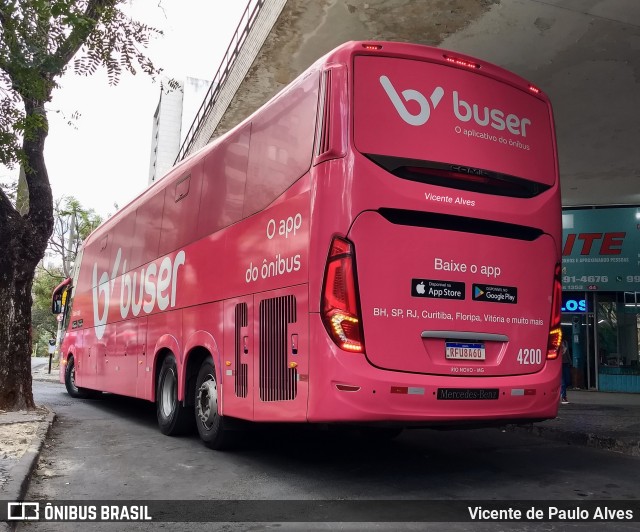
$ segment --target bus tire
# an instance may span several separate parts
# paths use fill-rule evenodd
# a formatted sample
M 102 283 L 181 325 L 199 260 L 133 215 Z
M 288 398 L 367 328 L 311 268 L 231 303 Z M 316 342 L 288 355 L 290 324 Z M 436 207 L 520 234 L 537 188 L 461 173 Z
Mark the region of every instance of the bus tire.
M 80 399 L 94 397 L 96 392 L 85 388 L 79 387 L 76 384 L 75 374 L 76 374 L 74 358 L 73 356 L 68 356 L 65 372 L 65 386 L 69 395 L 74 398 L 82 398 Z
M 218 400 L 219 388 L 217 383 L 214 365 L 211 359 L 208 358 L 203 361 L 198 373 L 196 381 L 195 394 L 195 419 L 199 435 L 205 445 L 211 449 L 220 450 L 231 447 L 231 436 L 228 429 L 225 428 L 225 418 L 218 413 Z
M 178 375 L 175 355 L 169 354 L 164 360 L 158 375 L 156 393 L 156 408 L 158 424 L 161 432 L 166 435 L 173 436 L 183 434 L 188 431 L 192 424 L 193 416 L 191 409 L 183 405 L 178 399 Z

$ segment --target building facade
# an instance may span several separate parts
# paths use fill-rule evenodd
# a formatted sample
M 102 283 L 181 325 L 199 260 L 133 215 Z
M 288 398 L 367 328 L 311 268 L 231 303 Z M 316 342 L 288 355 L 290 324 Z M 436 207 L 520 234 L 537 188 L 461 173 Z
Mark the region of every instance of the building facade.
M 180 87 L 173 89 L 169 87 L 169 78 L 164 77 L 162 81 L 159 102 L 153 117 L 151 149 L 148 182 L 148 187 L 160 179 L 173 167 L 181 145 L 209 86 L 209 81 L 193 78 L 188 78 L 183 82 L 177 82 Z
M 572 374 L 574 387 L 607 391 L 640 393 L 640 207 L 608 207 L 604 208 L 579 208 L 563 210 L 563 293 L 562 322 L 564 335 L 570 339 L 573 362 Z

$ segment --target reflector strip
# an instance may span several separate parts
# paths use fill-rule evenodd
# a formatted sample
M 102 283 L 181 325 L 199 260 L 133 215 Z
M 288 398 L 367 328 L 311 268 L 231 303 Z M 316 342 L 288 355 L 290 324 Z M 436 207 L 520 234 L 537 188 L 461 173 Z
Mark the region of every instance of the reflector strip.
M 341 391 L 350 392 L 356 392 L 360 390 L 360 386 L 356 386 L 341 384 L 335 384 L 336 388 Z
M 536 390 L 534 389 L 512 389 L 511 391 L 511 395 L 514 396 L 529 396 L 536 395 Z
M 392 386 L 389 393 L 398 394 L 421 395 L 425 395 L 425 389 L 420 387 L 396 387 Z

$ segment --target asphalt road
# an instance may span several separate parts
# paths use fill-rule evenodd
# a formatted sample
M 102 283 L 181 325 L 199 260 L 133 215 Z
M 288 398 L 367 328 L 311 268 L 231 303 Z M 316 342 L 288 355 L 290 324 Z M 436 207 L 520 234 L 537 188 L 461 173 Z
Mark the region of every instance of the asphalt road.
M 79 400 L 69 397 L 61 383 L 33 382 L 36 402 L 49 405 L 58 415 L 26 500 L 110 499 L 127 500 L 195 500 L 218 499 L 357 499 L 538 500 L 549 501 L 628 500 L 637 498 L 640 459 L 496 429 L 468 431 L 409 430 L 392 442 L 380 443 L 353 435 L 299 428 L 271 427 L 247 434 L 236 451 L 222 453 L 206 449 L 196 436 L 173 438 L 162 435 L 156 425 L 154 404 L 108 395 L 98 400 Z M 340 530 L 538 530 L 598 529 L 638 530 L 638 523 L 595 524 L 543 523 L 455 523 L 375 524 L 350 523 L 339 525 Z M 263 530 L 261 524 L 195 524 L 157 523 L 126 526 L 126 530 Z M 335 530 L 339 526 L 329 523 L 285 523 L 263 529 L 304 530 Z M 73 530 L 77 523 L 31 523 L 18 530 Z M 83 523 L 82 530 L 122 530 L 122 523 Z

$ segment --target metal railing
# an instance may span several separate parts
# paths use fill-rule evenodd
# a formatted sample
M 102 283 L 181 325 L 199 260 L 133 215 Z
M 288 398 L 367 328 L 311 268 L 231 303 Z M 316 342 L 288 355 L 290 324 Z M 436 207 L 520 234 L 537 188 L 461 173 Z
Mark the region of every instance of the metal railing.
M 243 45 L 255 21 L 260 10 L 264 6 L 265 0 L 249 0 L 219 66 L 200 107 L 191 125 L 174 162 L 175 165 L 184 158 L 195 141 L 195 137 L 206 117 L 215 104 L 224 83 L 227 79 Z

